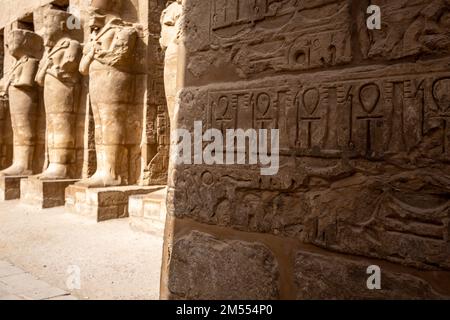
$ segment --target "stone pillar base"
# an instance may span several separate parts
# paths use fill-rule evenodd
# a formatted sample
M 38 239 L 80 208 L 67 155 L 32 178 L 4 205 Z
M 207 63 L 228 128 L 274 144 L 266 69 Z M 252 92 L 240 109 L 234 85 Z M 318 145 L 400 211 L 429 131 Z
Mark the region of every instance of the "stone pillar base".
M 28 176 L 11 176 L 7 177 L 3 176 L 0 176 L 0 201 L 14 200 L 20 198 L 20 190 L 21 180 L 24 179 L 28 178 Z
M 73 213 L 83 215 L 96 220 L 98 222 L 114 219 L 126 218 L 129 216 L 128 211 L 128 204 L 130 196 L 147 194 L 159 189 L 162 187 L 152 186 L 148 187 L 134 186 L 109 187 L 101 188 L 89 188 L 84 186 L 72 185 L 67 188 L 65 193 L 66 209 Z
M 23 180 L 20 187 L 20 197 L 22 203 L 33 206 L 40 209 L 53 208 L 53 207 L 64 206 L 65 202 L 65 189 L 69 186 L 75 184 L 78 180 L 71 179 L 57 180 L 42 180 L 31 177 Z
M 129 202 L 130 225 L 133 229 L 144 232 L 153 234 L 159 236 L 163 236 L 166 216 L 166 205 L 167 189 L 165 186 L 164 188 L 145 195 L 135 195 L 130 197 Z

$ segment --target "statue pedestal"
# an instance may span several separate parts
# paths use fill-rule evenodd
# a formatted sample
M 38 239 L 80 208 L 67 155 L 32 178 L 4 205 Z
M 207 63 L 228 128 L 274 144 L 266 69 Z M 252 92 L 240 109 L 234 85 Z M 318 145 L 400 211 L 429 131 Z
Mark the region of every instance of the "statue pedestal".
M 106 187 L 104 188 L 89 188 L 84 186 L 72 185 L 67 188 L 65 194 L 65 205 L 67 210 L 73 213 L 83 215 L 96 220 L 98 222 L 114 219 L 126 218 L 129 216 L 128 211 L 129 197 L 135 195 L 142 195 L 150 193 L 161 188 L 154 186 L 149 187 L 135 186 Z
M 133 229 L 163 237 L 166 217 L 166 209 L 167 187 L 161 189 L 145 195 L 139 195 L 131 196 L 129 200 L 129 207 L 130 225 Z
M 31 177 L 22 181 L 20 187 L 20 197 L 22 203 L 36 207 L 40 209 L 51 208 L 53 207 L 64 206 L 65 202 L 65 189 L 69 186 L 75 184 L 78 180 L 71 179 L 59 180 L 42 180 Z
M 6 177 L 4 176 L 0 176 L 0 201 L 12 200 L 19 199 L 20 197 L 20 190 L 21 180 L 24 179 L 28 178 L 28 176 L 10 176 Z

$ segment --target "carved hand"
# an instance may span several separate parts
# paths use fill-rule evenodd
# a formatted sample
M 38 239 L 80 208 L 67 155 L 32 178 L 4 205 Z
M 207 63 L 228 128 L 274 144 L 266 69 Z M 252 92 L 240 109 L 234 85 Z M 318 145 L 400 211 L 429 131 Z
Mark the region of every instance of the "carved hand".
M 36 83 L 40 86 L 44 86 L 45 76 L 47 72 L 48 69 L 52 67 L 53 62 L 51 59 L 47 59 L 44 64 L 43 64 L 40 66 L 35 79 Z
M 81 60 L 79 70 L 81 74 L 85 76 L 89 74 L 89 68 L 91 64 L 94 59 L 95 53 L 95 42 L 91 39 L 92 40 L 87 43 L 86 42 L 83 52 L 83 56 Z

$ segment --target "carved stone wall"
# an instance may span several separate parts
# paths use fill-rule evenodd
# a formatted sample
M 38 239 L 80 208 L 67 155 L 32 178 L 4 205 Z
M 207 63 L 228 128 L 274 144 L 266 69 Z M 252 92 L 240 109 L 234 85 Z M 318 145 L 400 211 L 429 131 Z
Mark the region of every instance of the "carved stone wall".
M 170 177 L 162 298 L 234 298 L 237 292 L 240 298 L 450 298 L 450 37 L 450 7 L 446 1 L 266 0 L 185 0 L 183 32 L 184 48 L 184 88 L 179 94 L 178 127 L 193 131 L 195 121 L 202 121 L 204 128 L 228 129 L 271 128 L 280 130 L 280 170 L 276 176 L 261 176 L 258 166 L 226 165 L 173 165 Z M 380 5 L 383 15 L 382 30 L 367 30 L 365 11 L 370 4 Z M 368 290 L 366 268 L 377 264 L 382 270 L 382 290 Z M 208 281 L 195 281 L 200 269 L 211 275 Z
M 167 179 L 169 147 L 169 121 L 167 113 L 167 106 L 165 97 L 163 76 L 164 70 L 164 57 L 160 48 L 159 39 L 161 31 L 160 21 L 161 13 L 166 6 L 167 0 L 156 0 L 152 1 L 148 1 L 148 33 L 146 39 L 148 47 L 153 49 L 147 51 L 147 68 L 148 72 L 147 79 L 146 122 L 146 133 L 143 138 L 144 143 L 143 158 L 143 169 L 142 184 L 166 184 Z
M 11 162 L 11 148 L 12 140 L 8 139 L 7 132 L 8 132 L 6 128 L 10 123 L 9 119 L 9 115 L 8 100 L 0 98 L 0 169 L 3 169 L 9 166 Z M 4 34 L 4 29 L 0 29 L 0 79 L 3 77 L 4 73 L 5 43 Z
M 0 31 L 0 78 L 2 78 L 4 73 L 4 65 L 5 47 L 4 35 L 4 31 L 2 28 Z

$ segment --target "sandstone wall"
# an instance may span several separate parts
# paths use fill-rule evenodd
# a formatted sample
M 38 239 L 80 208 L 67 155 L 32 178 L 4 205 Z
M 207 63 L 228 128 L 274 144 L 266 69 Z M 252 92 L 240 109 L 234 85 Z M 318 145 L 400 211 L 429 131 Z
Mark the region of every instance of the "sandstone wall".
M 146 129 L 143 138 L 144 147 L 143 150 L 143 169 L 142 184 L 149 185 L 161 184 L 165 185 L 167 181 L 169 146 L 169 121 L 165 96 L 163 75 L 164 69 L 164 56 L 160 47 L 159 41 L 161 29 L 160 21 L 161 13 L 166 8 L 167 0 L 155 0 L 153 1 L 147 1 L 148 4 L 146 12 L 148 21 L 148 31 L 146 39 L 148 47 L 153 49 L 147 51 L 147 68 L 148 72 L 147 85 L 147 97 L 146 101 L 147 107 L 145 115 L 146 119 Z
M 8 100 L 0 98 L 0 168 L 5 168 L 11 163 L 12 159 L 11 160 L 12 137 L 8 135 L 8 130 L 3 128 L 10 127 L 8 108 Z M 4 72 L 5 47 L 4 36 L 4 29 L 0 29 L 0 80 L 3 76 Z
M 258 166 L 176 165 L 171 172 L 162 285 L 162 298 L 262 298 L 266 299 L 341 298 L 450 298 L 450 33 L 450 7 L 443 1 L 273 0 L 269 1 L 231 0 L 186 0 L 184 16 L 184 88 L 179 95 L 178 127 L 193 131 L 193 121 L 203 121 L 203 130 L 210 128 L 224 129 L 275 128 L 280 130 L 280 170 L 276 176 L 261 176 Z M 366 26 L 366 9 L 371 4 L 382 6 L 382 30 L 369 31 Z M 379 265 L 382 272 L 382 290 L 368 290 L 366 268 L 371 265 Z

